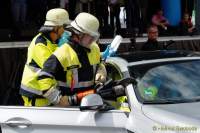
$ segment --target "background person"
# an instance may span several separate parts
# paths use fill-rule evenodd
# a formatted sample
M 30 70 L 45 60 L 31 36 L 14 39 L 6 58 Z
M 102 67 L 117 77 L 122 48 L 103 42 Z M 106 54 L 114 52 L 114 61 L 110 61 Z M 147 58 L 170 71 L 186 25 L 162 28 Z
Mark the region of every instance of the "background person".
M 112 27 L 112 29 L 116 31 L 116 35 L 117 34 L 119 34 L 121 30 L 120 17 L 119 19 L 120 11 L 120 4 L 119 0 L 109 0 L 110 14 L 110 23 Z M 115 29 L 116 27 L 116 30 Z
M 152 20 L 152 24 L 156 25 L 158 27 L 159 31 L 160 34 L 163 35 L 167 34 L 167 33 L 169 30 L 169 25 L 170 27 L 169 21 L 163 16 L 163 12 L 161 9 L 157 11 L 155 15 L 153 15 Z
M 184 13 L 184 17 L 182 21 L 180 23 L 180 35 L 193 35 L 196 30 L 194 26 L 188 13 Z
M 158 38 L 159 33 L 158 32 L 158 27 L 155 25 L 150 25 L 147 30 L 148 38 L 147 42 L 143 45 L 141 50 L 145 51 L 149 51 L 160 50 L 161 48 L 159 45 L 157 40 Z

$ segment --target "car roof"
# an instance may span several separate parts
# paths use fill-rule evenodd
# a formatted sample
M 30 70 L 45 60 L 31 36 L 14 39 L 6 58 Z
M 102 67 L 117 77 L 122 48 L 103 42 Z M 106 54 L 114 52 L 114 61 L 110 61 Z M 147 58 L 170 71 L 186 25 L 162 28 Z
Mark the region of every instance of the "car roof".
M 185 51 L 175 50 L 160 50 L 156 51 L 138 51 L 132 52 L 120 53 L 115 56 L 120 57 L 124 59 L 128 62 L 130 62 L 128 63 L 140 61 L 147 60 L 164 59 L 171 58 L 188 57 L 200 57 L 200 52 Z
M 189 61 L 196 60 L 200 60 L 200 57 L 177 57 L 175 58 L 171 58 L 157 59 L 147 60 L 132 62 L 131 62 L 127 65 L 130 66 L 143 65 L 147 64 L 162 63 L 167 62 L 165 63 L 170 62 L 178 62 Z

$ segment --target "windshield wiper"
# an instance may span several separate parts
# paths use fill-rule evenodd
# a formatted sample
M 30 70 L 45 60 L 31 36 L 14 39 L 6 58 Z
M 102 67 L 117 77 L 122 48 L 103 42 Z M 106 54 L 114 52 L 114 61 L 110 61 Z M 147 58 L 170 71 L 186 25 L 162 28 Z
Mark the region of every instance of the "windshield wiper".
M 172 100 L 158 100 L 156 101 L 144 101 L 143 104 L 173 104 L 178 103 Z
M 158 99 L 160 100 L 150 101 L 144 101 L 143 104 L 174 104 L 183 103 L 194 102 L 197 100 L 191 99 Z M 198 99 L 199 100 L 200 102 L 200 99 Z

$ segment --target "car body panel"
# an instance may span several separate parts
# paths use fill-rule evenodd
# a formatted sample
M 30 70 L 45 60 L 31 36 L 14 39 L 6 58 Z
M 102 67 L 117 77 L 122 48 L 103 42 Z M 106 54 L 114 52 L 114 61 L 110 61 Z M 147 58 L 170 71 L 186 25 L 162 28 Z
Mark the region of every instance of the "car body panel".
M 107 132 L 111 133 L 115 132 L 118 133 L 122 133 L 126 132 L 125 127 L 124 129 L 125 125 L 127 118 L 127 117 L 124 112 L 120 111 L 96 112 L 98 111 L 81 111 L 77 108 L 49 108 L 41 107 L 43 108 L 35 107 L 0 107 L 0 114 L 7 114 L 1 116 L 0 122 L 2 125 L 2 133 L 15 133 L 22 132 L 26 133 L 30 132 L 33 133 L 46 132 L 51 133 L 55 132 L 60 133 L 75 132 L 80 133 L 84 131 L 85 132 L 98 133 L 103 132 Z M 27 128 L 16 128 L 18 127 L 13 128 L 8 126 L 5 122 L 9 120 L 9 119 L 18 118 L 16 117 L 25 119 L 31 122 L 31 126 Z
M 159 132 L 158 128 L 165 128 L 178 127 L 182 128 L 186 127 L 190 128 L 194 128 L 193 132 L 200 132 L 200 125 L 199 121 L 200 115 L 199 116 L 200 109 L 199 107 L 200 103 L 198 102 L 190 103 L 174 104 L 152 105 L 154 104 L 147 105 L 141 104 L 137 98 L 136 93 L 136 92 L 133 85 L 128 85 L 126 88 L 126 93 L 129 100 L 129 102 L 131 109 L 131 113 L 130 113 L 126 124 L 126 128 L 131 131 L 133 132 L 140 133 L 155 133 L 155 131 Z M 123 64 L 123 69 L 123 70 L 127 70 L 124 67 L 128 64 L 127 68 L 128 69 L 129 66 L 138 66 L 148 64 L 157 64 L 154 66 L 159 66 L 159 64 L 166 63 L 166 64 L 171 63 L 198 60 L 200 60 L 200 57 L 189 57 L 169 58 L 159 59 L 147 60 L 125 63 L 117 58 L 113 59 L 114 57 L 110 61 L 115 64 Z M 165 130 L 166 133 L 174 133 L 178 130 Z M 181 133 L 185 133 L 186 130 L 182 130 L 177 132 Z
M 185 103 L 173 104 L 155 105 L 143 105 L 142 108 L 143 113 L 148 117 L 153 120 L 159 123 L 164 123 L 168 125 L 194 125 L 199 127 L 200 125 L 200 116 L 199 112 L 200 110 L 200 102 L 195 102 L 193 103 Z

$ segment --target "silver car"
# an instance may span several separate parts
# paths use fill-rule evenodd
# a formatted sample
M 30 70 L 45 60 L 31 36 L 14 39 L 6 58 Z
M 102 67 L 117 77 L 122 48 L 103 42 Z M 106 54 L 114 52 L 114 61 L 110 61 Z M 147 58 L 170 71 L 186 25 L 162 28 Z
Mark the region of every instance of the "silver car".
M 106 66 L 109 78 L 111 78 L 115 81 L 122 79 L 133 79 L 125 84 L 123 82 L 124 94 L 128 99 L 128 105 L 130 109 L 130 112 L 125 112 L 121 110 L 110 107 L 111 105 L 102 103 L 108 99 L 102 99 L 99 95 L 89 95 L 83 98 L 81 105 L 77 107 L 60 108 L 56 107 L 33 107 L 11 106 L 0 106 L 0 121 L 2 133 L 48 133 L 72 133 L 70 132 L 79 133 L 85 132 L 90 133 L 157 133 L 165 132 L 168 133 L 184 133 L 195 132 L 200 133 L 200 57 L 195 56 L 181 57 L 166 57 L 162 59 L 147 59 L 149 60 L 140 59 L 136 60 L 133 55 L 129 54 L 128 56 L 125 55 L 117 57 L 112 57 L 107 59 Z M 114 101 L 116 99 L 109 99 Z

